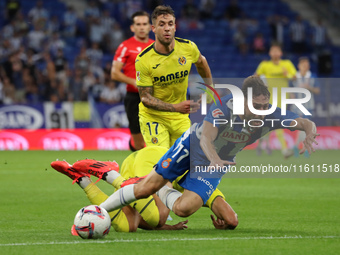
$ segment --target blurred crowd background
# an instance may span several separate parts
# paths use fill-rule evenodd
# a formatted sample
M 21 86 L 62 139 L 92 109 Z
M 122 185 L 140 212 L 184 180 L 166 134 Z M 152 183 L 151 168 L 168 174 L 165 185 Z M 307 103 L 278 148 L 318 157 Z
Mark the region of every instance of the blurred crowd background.
M 333 44 L 325 22 L 335 23 L 340 15 L 340 1 L 322 0 L 305 0 L 316 7 L 320 4 L 327 9 L 328 18 L 320 11 L 320 15 L 310 20 L 303 19 L 299 12 L 293 11 L 286 2 L 278 0 L 238 0 L 219 1 L 215 0 L 188 0 L 184 1 L 148 0 L 74 0 L 70 1 L 48 0 L 1 0 L 0 5 L 0 87 L 0 104 L 78 101 L 87 101 L 89 93 L 98 101 L 108 103 L 122 102 L 126 87 L 110 79 L 110 71 L 114 52 L 120 43 L 131 36 L 130 26 L 131 22 L 130 17 L 135 11 L 145 10 L 150 13 L 158 4 L 170 4 L 175 11 L 177 28 L 176 36 L 193 40 L 208 60 L 214 77 L 245 77 L 254 73 L 261 60 L 268 58 L 268 49 L 273 41 L 279 42 L 283 47 L 285 58 L 291 59 L 296 66 L 299 56 L 308 56 L 311 61 L 312 71 L 323 77 L 338 77 L 337 64 L 340 59 L 340 48 Z M 153 38 L 152 31 L 149 36 Z

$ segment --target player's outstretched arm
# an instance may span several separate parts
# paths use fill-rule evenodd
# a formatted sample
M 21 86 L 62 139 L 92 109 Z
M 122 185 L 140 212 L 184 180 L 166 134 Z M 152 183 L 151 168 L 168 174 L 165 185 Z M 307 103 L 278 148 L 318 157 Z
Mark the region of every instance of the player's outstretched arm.
M 148 87 L 143 86 L 139 86 L 138 88 L 141 100 L 145 107 L 152 108 L 152 109 L 160 111 L 173 112 L 179 112 L 184 114 L 196 112 L 199 108 L 200 107 L 199 103 L 188 100 L 182 102 L 178 104 L 175 104 L 167 103 L 161 100 L 154 97 L 153 94 L 153 88 L 152 86 Z
M 200 145 L 208 160 L 210 161 L 210 165 L 213 166 L 218 167 L 216 166 L 222 167 L 226 165 L 235 165 L 236 163 L 224 160 L 221 159 L 217 153 L 214 144 L 214 142 L 217 136 L 218 132 L 218 128 L 213 126 L 213 124 L 207 121 L 203 121 L 203 128 L 201 137 L 200 141 Z
M 186 225 L 188 222 L 188 220 L 183 221 L 178 223 L 174 225 L 171 225 L 165 224 L 160 227 L 154 227 L 150 226 L 147 222 L 142 219 L 144 218 L 141 218 L 140 222 L 138 227 L 145 230 L 183 230 L 188 228 L 188 226 Z
M 319 145 L 318 144 L 316 140 L 316 137 L 320 135 L 320 134 L 317 133 L 317 129 L 315 124 L 314 122 L 304 118 L 298 118 L 294 120 L 298 123 L 297 124 L 293 129 L 294 130 L 300 130 L 305 132 L 306 133 L 306 137 L 304 141 L 303 142 L 304 146 L 300 153 L 301 154 L 305 152 L 307 149 L 310 155 L 313 152 L 315 152 L 315 147 L 314 149 L 313 144 Z

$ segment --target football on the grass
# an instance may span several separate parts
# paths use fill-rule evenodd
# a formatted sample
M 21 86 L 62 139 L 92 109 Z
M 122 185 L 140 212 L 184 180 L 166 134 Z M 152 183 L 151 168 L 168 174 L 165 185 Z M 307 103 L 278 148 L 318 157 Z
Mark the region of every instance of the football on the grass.
M 111 220 L 108 212 L 104 209 L 96 205 L 90 205 L 84 207 L 79 210 L 75 217 L 74 221 L 75 229 L 79 236 L 84 239 L 96 239 L 103 238 L 109 233 L 111 225 Z

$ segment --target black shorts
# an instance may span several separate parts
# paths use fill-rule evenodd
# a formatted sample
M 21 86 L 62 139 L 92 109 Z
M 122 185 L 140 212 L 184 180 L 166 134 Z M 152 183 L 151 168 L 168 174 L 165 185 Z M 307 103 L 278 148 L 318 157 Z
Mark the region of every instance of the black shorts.
M 125 97 L 124 102 L 125 109 L 129 123 L 129 127 L 131 134 L 137 134 L 141 133 L 140 129 L 139 118 L 138 113 L 139 115 L 139 108 L 140 98 L 138 93 L 128 92 L 127 92 Z

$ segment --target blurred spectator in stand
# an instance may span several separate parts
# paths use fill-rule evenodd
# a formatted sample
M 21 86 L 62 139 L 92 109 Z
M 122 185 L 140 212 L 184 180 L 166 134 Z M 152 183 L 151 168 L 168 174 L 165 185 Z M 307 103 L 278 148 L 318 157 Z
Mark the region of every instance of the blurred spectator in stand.
M 12 37 L 14 33 L 15 29 L 15 21 L 13 18 L 11 21 L 0 30 L 1 36 L 0 34 L 0 39 L 1 37 L 7 39 L 8 39 Z
M 100 18 L 101 14 L 96 1 L 95 0 L 91 0 L 88 2 L 88 6 L 85 8 L 84 15 L 85 19 L 94 18 L 92 17 L 99 18 Z
M 0 64 L 6 61 L 10 54 L 14 52 L 14 49 L 12 45 L 10 40 L 8 39 L 4 39 L 6 40 L 3 40 L 1 45 L 0 46 Z
M 284 26 L 288 24 L 289 23 L 289 19 L 287 17 L 276 14 L 275 15 L 268 17 L 268 19 L 267 20 L 271 30 L 271 43 L 277 43 L 281 45 L 283 48 L 284 42 Z
M 79 69 L 81 72 L 82 77 L 83 77 L 87 74 L 90 67 L 90 62 L 86 54 L 86 47 L 87 46 L 83 45 L 80 50 L 79 54 L 76 56 L 74 65 L 75 69 Z
M 59 31 L 58 33 L 57 31 L 53 33 L 51 37 L 49 37 L 48 45 L 48 49 L 50 53 L 51 53 L 53 57 L 56 57 L 57 53 L 59 49 L 64 49 L 65 45 L 66 45 L 63 39 L 60 38 Z
M 292 52 L 299 54 L 304 53 L 306 50 L 306 29 L 305 24 L 304 24 L 300 15 L 298 15 L 297 14 L 296 19 L 290 26 L 291 48 Z
M 0 105 L 2 105 L 4 100 L 4 86 L 2 82 L 1 75 L 0 78 Z
M 93 18 L 90 18 L 89 27 L 89 39 L 90 43 L 97 43 L 101 44 L 102 43 L 105 32 L 104 28 L 100 22 L 100 19 L 95 17 L 91 17 Z
M 111 69 L 112 63 L 111 61 L 107 61 L 105 64 L 103 69 L 104 73 L 104 81 L 110 80 L 111 78 Z
M 39 95 L 39 91 L 38 87 L 33 78 L 29 75 L 27 75 L 24 82 L 25 84 L 25 102 L 28 103 L 33 103 L 31 104 L 39 103 L 40 99 Z
M 182 6 L 181 13 L 177 23 L 179 31 L 180 30 L 185 31 L 190 30 L 203 29 L 204 27 L 203 23 L 199 22 L 199 14 L 200 16 L 199 10 L 196 5 L 195 5 L 193 0 L 187 0 L 185 4 L 185 5 Z
M 33 50 L 32 49 L 28 49 L 27 51 L 25 65 L 28 70 L 29 70 L 29 74 L 35 81 L 36 83 L 37 77 L 37 69 L 36 65 L 37 61 L 41 58 L 41 54 L 35 54 Z
M 82 90 L 81 95 L 82 93 L 82 98 L 87 98 L 88 93 L 92 90 L 92 87 L 96 84 L 97 80 L 97 76 L 96 78 L 93 72 L 92 72 L 90 68 L 89 67 L 87 74 L 84 76 L 83 81 Z
M 239 23 L 233 36 L 233 41 L 235 45 L 238 49 L 241 54 L 244 55 L 248 53 L 247 34 L 247 28 L 245 25 L 245 23 Z
M 100 102 L 111 104 L 113 104 L 118 103 L 122 101 L 122 96 L 119 90 L 116 86 L 117 85 L 115 81 L 111 80 L 107 80 L 105 84 L 105 86 L 100 95 Z
M 113 24 L 116 22 L 114 18 L 110 16 L 110 11 L 108 10 L 103 10 L 101 18 L 100 17 L 100 22 L 102 27 L 104 31 L 104 34 L 109 34 L 111 31 Z
M 34 30 L 30 31 L 27 35 L 28 47 L 32 49 L 37 53 L 41 51 L 43 47 L 43 43 L 46 38 L 46 36 L 43 30 L 42 29 L 42 23 L 40 22 L 38 22 L 34 24 Z
M 103 51 L 100 49 L 99 44 L 100 43 L 94 42 L 91 44 L 91 48 L 88 48 L 86 51 L 86 55 L 90 61 L 91 65 L 94 66 L 101 66 L 101 62 L 103 57 Z
M 49 36 L 51 36 L 53 33 L 58 32 L 61 30 L 61 25 L 59 19 L 57 15 L 52 15 L 51 19 L 47 20 L 46 29 L 46 34 Z
M 312 44 L 314 53 L 319 54 L 323 52 L 326 49 L 327 45 L 329 42 L 330 41 L 327 34 L 327 30 L 326 26 L 324 26 L 321 19 L 319 17 L 316 24 L 312 29 Z
M 200 8 L 200 18 L 203 19 L 209 19 L 213 18 L 213 12 L 216 4 L 215 0 L 201 0 L 200 3 L 199 10 Z
M 70 81 L 69 87 L 69 91 L 74 102 L 75 101 L 84 101 L 87 99 L 86 94 L 84 94 L 82 89 L 83 83 L 82 71 L 81 70 L 76 68 L 74 71 L 74 75 L 71 76 Z
M 28 17 L 32 23 L 34 23 L 38 21 L 47 21 L 49 18 L 49 13 L 43 6 L 43 1 L 41 0 L 39 0 L 36 2 L 36 6 L 31 9 L 28 13 Z
M 17 14 L 21 7 L 21 4 L 19 0 L 6 0 L 6 18 L 8 22 L 9 22 L 15 18 Z
M 63 49 L 61 48 L 60 47 L 57 51 L 57 53 L 54 59 L 54 63 L 56 72 L 56 79 L 60 80 L 62 83 L 64 87 L 68 89 L 69 85 L 69 81 L 68 72 L 69 74 L 68 66 L 68 62 L 66 58 L 64 56 Z
M 16 103 L 15 92 L 15 88 L 13 84 L 11 83 L 9 78 L 5 77 L 1 80 L 3 81 L 2 84 L 2 103 L 6 105 Z
M 24 102 L 24 98 L 25 90 L 23 80 L 23 73 L 24 65 L 23 61 L 19 58 L 19 51 L 16 51 L 9 56 L 7 74 L 12 84 L 14 84 L 15 88 L 15 95 L 16 101 L 22 103 Z
M 10 38 L 10 42 L 13 49 L 15 50 L 19 50 L 22 45 L 23 47 L 23 38 L 20 33 L 16 31 L 16 33 L 15 31 L 13 37 Z
M 125 3 L 125 7 L 126 11 L 125 13 L 126 17 L 131 17 L 134 13 L 143 9 L 143 5 L 142 1 L 138 0 L 125 0 L 124 3 Z
M 63 35 L 66 37 L 74 37 L 76 33 L 77 24 L 77 20 L 78 18 L 73 6 L 68 6 L 66 11 L 63 16 L 63 20 L 62 24 L 63 28 Z
M 224 13 L 224 18 L 225 18 L 230 21 L 241 18 L 241 17 L 243 14 L 243 12 L 241 8 L 239 7 L 238 2 L 237 0 L 231 0 L 229 5 L 226 9 Z
M 255 53 L 260 54 L 264 53 L 266 52 L 265 41 L 262 33 L 257 33 L 253 41 L 253 49 Z
M 21 36 L 25 36 L 29 30 L 29 26 L 25 19 L 24 15 L 20 12 L 18 12 L 15 19 L 15 31 L 19 33 Z
M 186 3 L 182 6 L 181 11 L 181 16 L 182 18 L 186 18 L 190 20 L 198 20 L 199 16 L 199 10 L 197 6 L 195 5 L 194 0 L 186 0 Z
M 114 24 L 110 34 L 110 44 L 109 49 L 113 54 L 115 51 L 122 41 L 124 41 L 124 33 L 121 28 L 120 24 L 117 22 L 115 23 Z

